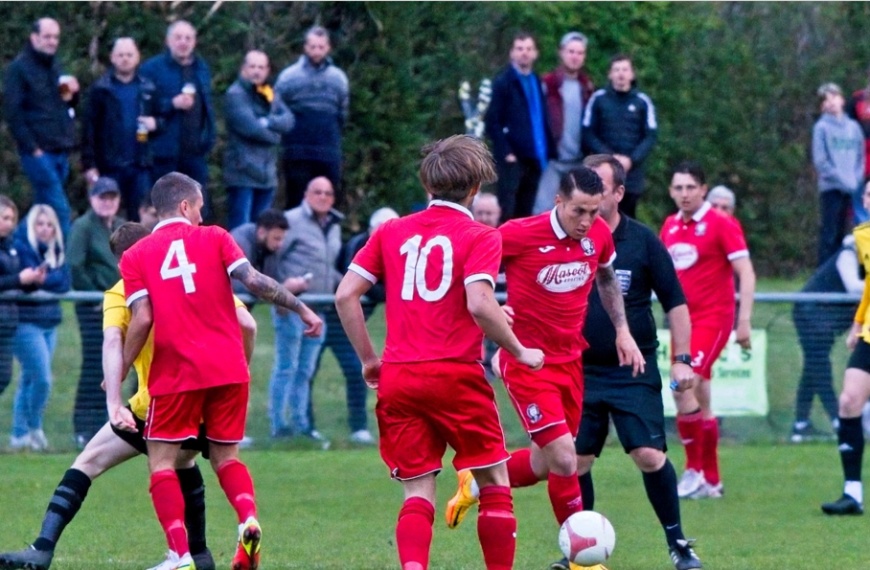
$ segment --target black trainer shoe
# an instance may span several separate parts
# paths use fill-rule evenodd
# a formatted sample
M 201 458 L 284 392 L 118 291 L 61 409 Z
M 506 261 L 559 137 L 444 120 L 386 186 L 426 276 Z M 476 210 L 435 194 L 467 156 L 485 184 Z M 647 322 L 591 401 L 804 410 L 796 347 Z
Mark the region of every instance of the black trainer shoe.
M 570 570 L 570 566 L 567 557 L 563 557 L 560 561 L 554 562 L 549 565 L 549 570 Z
M 821 508 L 824 513 L 830 515 L 863 515 L 863 505 L 849 495 L 844 493 L 839 499 L 833 502 L 821 504 Z
M 196 570 L 216 570 L 216 565 L 210 550 L 206 548 L 204 551 L 192 555 L 195 565 Z
M 691 539 L 678 539 L 674 545 L 670 546 L 669 553 L 676 570 L 681 570 L 702 569 L 703 565 L 698 557 L 694 552 L 692 548 L 695 541 Z
M 53 553 L 52 551 L 36 550 L 32 545 L 26 549 L 14 552 L 9 552 L 0 554 L 0 569 L 7 570 L 19 569 L 24 570 L 48 570 L 51 564 Z

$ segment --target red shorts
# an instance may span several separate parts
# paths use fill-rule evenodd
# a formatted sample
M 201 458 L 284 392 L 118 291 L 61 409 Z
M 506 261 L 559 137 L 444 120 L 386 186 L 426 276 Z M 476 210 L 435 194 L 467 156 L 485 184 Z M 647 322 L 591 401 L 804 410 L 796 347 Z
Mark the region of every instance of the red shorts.
M 691 351 L 692 363 L 695 373 L 705 380 L 712 380 L 712 368 L 728 341 L 733 327 L 733 317 L 726 322 L 724 321 L 720 324 L 708 322 L 692 323 Z
M 504 384 L 523 425 L 533 441 L 541 448 L 562 435 L 569 434 L 574 438 L 578 433 L 582 409 L 583 391 L 583 375 L 582 362 L 579 358 L 561 363 L 545 363 L 541 370 L 533 371 L 502 352 L 501 369 Z
M 249 392 L 249 383 L 236 383 L 198 390 L 156 396 L 152 396 L 147 415 L 144 439 L 171 442 L 180 442 L 198 435 L 201 423 L 205 424 L 206 438 L 210 441 L 221 443 L 239 443 L 244 436 Z
M 412 479 L 441 470 L 443 457 L 447 444 L 456 451 L 453 464 L 456 469 L 482 468 L 505 462 L 508 458 L 493 389 L 486 380 L 481 364 L 443 361 L 421 363 L 384 363 L 381 369 L 376 412 L 380 435 L 380 452 L 393 477 L 400 480 Z

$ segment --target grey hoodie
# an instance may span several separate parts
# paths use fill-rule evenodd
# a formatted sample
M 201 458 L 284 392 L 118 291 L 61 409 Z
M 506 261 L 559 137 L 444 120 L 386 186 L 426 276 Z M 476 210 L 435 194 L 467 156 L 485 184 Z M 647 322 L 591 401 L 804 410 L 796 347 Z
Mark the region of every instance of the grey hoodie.
M 845 115 L 839 118 L 825 112 L 813 126 L 812 154 L 813 162 L 817 175 L 818 188 L 820 192 L 835 190 L 851 193 L 859 188 L 863 181 L 865 158 L 864 139 L 862 130 L 859 124 Z

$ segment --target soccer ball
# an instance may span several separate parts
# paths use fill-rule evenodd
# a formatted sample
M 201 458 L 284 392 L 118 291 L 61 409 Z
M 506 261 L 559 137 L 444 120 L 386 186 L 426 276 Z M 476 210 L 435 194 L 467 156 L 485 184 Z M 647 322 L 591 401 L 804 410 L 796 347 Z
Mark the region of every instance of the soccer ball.
M 583 566 L 593 566 L 597 564 L 603 564 L 610 556 L 614 550 L 616 538 L 614 529 L 610 522 L 601 514 L 593 511 L 583 511 L 571 515 L 561 526 L 559 534 L 559 545 L 562 552 L 571 562 Z

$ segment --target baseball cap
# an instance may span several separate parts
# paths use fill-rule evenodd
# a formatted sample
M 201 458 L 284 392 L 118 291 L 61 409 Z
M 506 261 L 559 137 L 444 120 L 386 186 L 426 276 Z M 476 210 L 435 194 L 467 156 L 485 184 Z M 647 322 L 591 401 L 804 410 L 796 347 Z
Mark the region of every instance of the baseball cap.
M 112 193 L 120 194 L 119 186 L 113 178 L 105 176 L 102 176 L 97 179 L 90 191 L 88 196 L 94 197 Z
M 828 82 L 823 84 L 818 88 L 817 93 L 818 97 L 823 97 L 828 94 L 836 94 L 843 95 L 841 88 L 836 83 Z
M 568 44 L 569 42 L 574 41 L 579 41 L 585 45 L 589 42 L 587 38 L 584 34 L 576 31 L 572 31 L 567 33 L 562 37 L 560 41 L 559 46 L 561 48 Z

